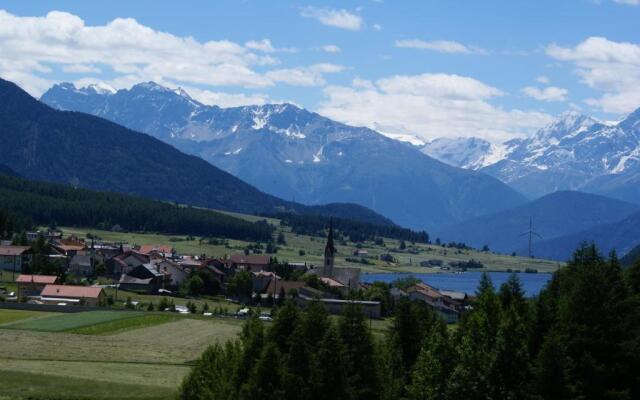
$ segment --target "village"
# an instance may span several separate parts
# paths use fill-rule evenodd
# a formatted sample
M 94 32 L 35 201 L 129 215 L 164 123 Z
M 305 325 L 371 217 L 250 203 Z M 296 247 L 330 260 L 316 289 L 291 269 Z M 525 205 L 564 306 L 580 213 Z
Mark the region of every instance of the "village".
M 3 307 L 27 307 L 32 310 L 43 306 L 60 308 L 67 312 L 86 310 L 87 308 L 156 310 L 212 315 L 212 310 L 196 308 L 196 299 L 223 299 L 231 305 L 225 313 L 240 317 L 246 316 L 254 305 L 267 309 L 290 299 L 303 308 L 313 301 L 320 302 L 330 314 L 341 314 L 347 304 L 357 304 L 368 318 L 380 319 L 390 314 L 390 303 L 402 297 L 423 302 L 450 323 L 454 323 L 469 304 L 467 293 L 441 290 L 416 280 L 403 285 L 386 285 L 382 299 L 379 290 L 371 290 L 375 284 L 361 282 L 361 268 L 336 265 L 336 248 L 333 229 L 330 225 L 326 240 L 323 265 L 315 265 L 307 260 L 280 262 L 272 255 L 248 251 L 231 253 L 220 258 L 178 253 L 171 245 L 135 245 L 79 237 L 73 234 L 65 237 L 61 230 L 46 230 L 26 233 L 27 245 L 20 246 L 5 242 L 0 245 L 0 267 L 6 280 L 15 281 L 16 291 L 0 293 L 5 302 Z M 46 258 L 58 267 L 57 273 L 32 272 L 35 254 L 33 249 L 43 247 L 43 241 L 47 250 Z M 366 250 L 356 249 L 351 256 L 361 258 L 367 257 Z M 176 305 L 173 299 L 194 299 L 185 305 Z M 145 302 L 137 301 L 135 295 L 144 295 Z M 262 314 L 261 319 L 270 320 L 269 312 Z

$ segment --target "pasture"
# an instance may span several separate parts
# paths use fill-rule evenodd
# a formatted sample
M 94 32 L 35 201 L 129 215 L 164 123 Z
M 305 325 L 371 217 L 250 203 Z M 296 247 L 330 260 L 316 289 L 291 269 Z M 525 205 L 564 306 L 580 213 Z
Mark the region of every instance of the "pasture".
M 179 385 L 193 363 L 208 345 L 236 338 L 241 330 L 242 321 L 231 318 L 219 318 L 163 313 L 150 313 L 105 311 L 93 311 L 74 314 L 40 313 L 0 309 L 0 320 L 11 321 L 0 327 L 0 400 L 11 399 L 174 399 Z

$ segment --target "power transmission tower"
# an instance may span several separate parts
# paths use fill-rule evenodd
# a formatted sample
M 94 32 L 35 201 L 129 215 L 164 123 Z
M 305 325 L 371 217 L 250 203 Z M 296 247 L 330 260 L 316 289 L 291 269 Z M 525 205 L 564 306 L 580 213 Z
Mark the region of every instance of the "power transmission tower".
M 527 235 L 528 235 L 528 254 L 529 258 L 533 258 L 532 245 L 532 240 L 534 235 L 539 238 L 541 239 L 543 237 L 533 230 L 533 226 L 532 217 L 530 216 L 529 224 L 529 228 L 528 231 L 520 235 L 520 237 Z

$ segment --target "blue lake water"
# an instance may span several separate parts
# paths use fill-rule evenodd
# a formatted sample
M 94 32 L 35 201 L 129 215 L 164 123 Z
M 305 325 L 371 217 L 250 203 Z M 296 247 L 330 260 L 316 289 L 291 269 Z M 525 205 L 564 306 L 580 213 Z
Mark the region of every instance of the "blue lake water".
M 478 285 L 482 272 L 470 272 L 458 273 L 444 272 L 442 273 L 417 274 L 397 273 L 361 274 L 361 281 L 367 283 L 377 281 L 381 281 L 389 283 L 399 278 L 404 278 L 408 276 L 413 276 L 432 286 L 442 290 L 448 290 L 464 292 L 470 295 L 474 294 Z M 522 283 L 526 295 L 530 297 L 538 294 L 552 277 L 551 273 L 518 273 L 516 274 Z M 496 289 L 507 280 L 511 273 L 503 272 L 488 272 Z

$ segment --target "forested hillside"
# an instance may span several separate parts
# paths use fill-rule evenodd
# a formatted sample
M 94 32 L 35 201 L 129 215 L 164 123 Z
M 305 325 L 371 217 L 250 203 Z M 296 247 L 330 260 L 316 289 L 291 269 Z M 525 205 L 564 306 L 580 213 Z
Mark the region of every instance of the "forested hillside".
M 189 234 L 205 236 L 213 236 L 255 241 L 268 241 L 272 239 L 273 227 L 261 222 L 253 223 L 223 213 L 187 207 L 125 195 L 74 188 L 64 185 L 30 181 L 0 173 L 0 210 L 8 210 L 13 221 L 11 232 L 17 232 L 16 226 L 23 229 L 30 225 L 47 225 L 53 223 L 69 226 L 91 227 L 109 230 L 117 225 L 123 230 Z M 0 213 L 0 228 L 3 219 Z

